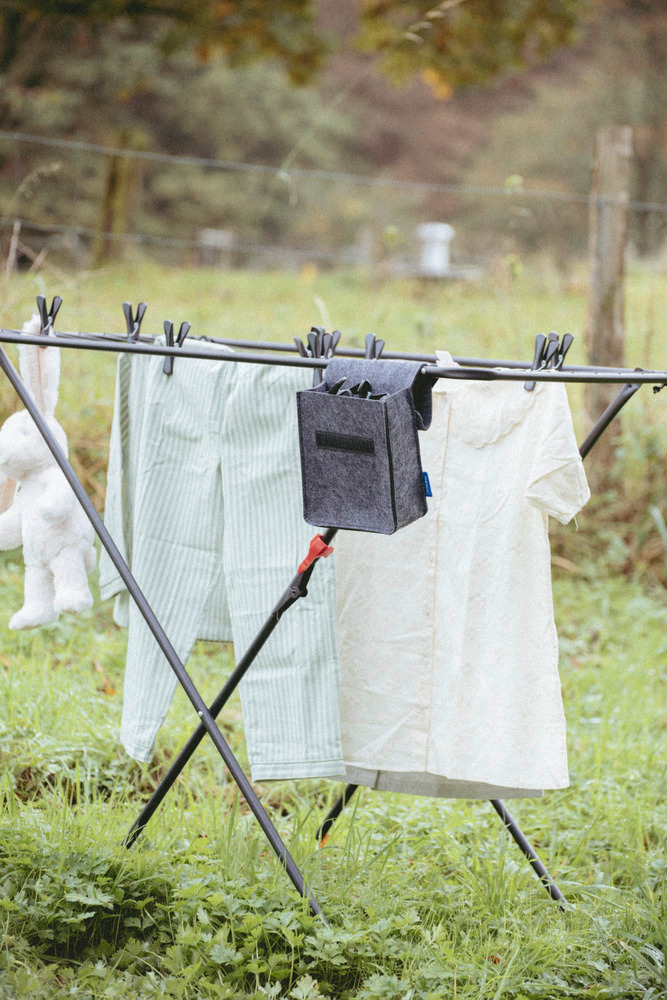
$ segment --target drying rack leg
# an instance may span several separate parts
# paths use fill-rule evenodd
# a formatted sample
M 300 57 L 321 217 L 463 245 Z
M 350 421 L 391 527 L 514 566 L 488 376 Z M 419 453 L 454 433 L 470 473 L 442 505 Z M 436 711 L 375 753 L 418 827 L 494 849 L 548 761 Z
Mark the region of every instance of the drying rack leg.
M 616 396 L 601 415 L 581 445 L 579 450 L 581 458 L 584 459 L 612 421 L 626 403 L 641 387 L 641 383 L 626 383 L 621 388 Z
M 561 891 L 512 815 L 507 808 L 502 800 L 494 799 L 491 804 L 514 840 L 529 861 L 533 869 L 551 897 L 561 905 L 565 903 L 565 898 Z
M 210 712 L 168 638 L 82 485 L 43 417 L 2 347 L 0 345 L 0 366 L 33 420 L 119 573 L 124 583 L 198 715 L 203 729 L 207 732 L 244 797 L 266 837 L 299 894 L 308 900 L 312 912 L 326 921 L 315 898 L 248 780 Z
M 354 794 L 358 787 L 356 784 L 347 784 L 343 793 L 337 800 L 316 832 L 316 837 L 320 847 L 325 846 L 330 831 L 338 817 Z
M 230 675 L 224 686 L 211 704 L 209 711 L 213 718 L 217 717 L 225 704 L 277 625 L 283 613 L 294 602 L 307 594 L 307 586 L 319 556 L 315 556 L 313 560 L 305 570 L 297 573 L 251 644 Z M 125 845 L 131 848 L 206 735 L 206 726 L 200 724 L 179 753 L 160 783 L 144 806 L 127 835 Z M 320 537 L 327 547 L 339 529 L 329 528 Z
M 502 800 L 491 800 L 491 804 L 502 820 L 508 831 L 528 860 L 552 898 L 562 904 L 566 899 L 514 818 L 509 811 Z M 321 848 L 325 845 L 332 827 L 339 816 L 358 788 L 357 784 L 347 784 L 342 795 L 337 799 L 324 820 L 316 832 L 316 837 Z

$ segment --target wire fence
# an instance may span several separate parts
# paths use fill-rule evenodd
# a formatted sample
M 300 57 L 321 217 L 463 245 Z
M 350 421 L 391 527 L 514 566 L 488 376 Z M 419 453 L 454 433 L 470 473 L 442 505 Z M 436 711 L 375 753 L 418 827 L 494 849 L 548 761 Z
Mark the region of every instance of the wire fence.
M 586 257 L 591 195 L 533 187 L 514 176 L 503 186 L 420 183 L 393 178 L 172 155 L 49 138 L 15 132 L 0 132 L 0 236 L 4 261 L 12 248 L 18 264 L 33 264 L 43 254 L 62 267 L 80 269 L 107 259 L 141 252 L 167 264 L 253 268 L 299 268 L 310 261 L 320 266 L 378 266 L 393 274 L 473 277 L 507 256 L 545 255 L 563 272 Z M 667 203 L 629 201 L 629 247 L 640 246 L 659 256 L 667 236 Z M 452 229 L 423 226 L 435 220 L 452 225 Z

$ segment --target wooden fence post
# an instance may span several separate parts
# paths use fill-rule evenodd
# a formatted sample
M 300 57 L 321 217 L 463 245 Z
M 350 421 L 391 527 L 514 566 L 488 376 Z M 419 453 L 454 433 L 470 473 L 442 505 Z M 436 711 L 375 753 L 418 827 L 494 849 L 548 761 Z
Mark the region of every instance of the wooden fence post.
M 628 126 L 609 125 L 599 128 L 596 137 L 595 156 L 589 214 L 590 283 L 585 337 L 588 363 L 595 365 L 623 366 L 625 361 L 624 294 L 624 272 L 627 231 L 630 172 L 632 153 L 632 129 Z M 592 478 L 598 489 L 609 479 L 620 429 L 617 419 L 597 444 L 591 465 Z M 617 392 L 619 387 L 590 384 L 585 386 L 585 407 L 590 424 L 594 423 Z

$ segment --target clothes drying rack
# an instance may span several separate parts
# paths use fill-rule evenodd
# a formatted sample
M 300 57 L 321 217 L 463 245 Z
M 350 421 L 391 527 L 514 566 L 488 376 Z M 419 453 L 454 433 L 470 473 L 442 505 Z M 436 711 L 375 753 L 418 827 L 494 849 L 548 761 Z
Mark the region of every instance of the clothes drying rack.
M 2 346 L 0 346 L 0 368 L 33 420 L 79 502 L 200 720 L 199 724 L 132 825 L 125 841 L 128 848 L 134 843 L 207 733 L 298 893 L 307 900 L 313 913 L 327 922 L 318 903 L 217 724 L 216 718 L 285 612 L 307 593 L 308 583 L 318 560 L 332 552 L 330 545 L 338 529 L 330 527 L 314 537 L 298 570 L 210 707 L 206 705 L 75 472 Z M 324 369 L 329 359 L 318 355 L 314 341 L 308 352 L 298 340 L 295 345 L 221 339 L 214 342 L 236 348 L 232 353 L 201 349 L 190 351 L 185 344 L 190 324 L 182 323 L 176 339 L 170 321 L 164 322 L 166 344 L 139 333 L 146 306 L 141 302 L 135 316 L 129 303 L 123 303 L 127 334 L 56 333 L 53 322 L 63 300 L 57 295 L 48 310 L 43 296 L 37 296 L 41 333 L 29 336 L 17 330 L 0 329 L 0 344 L 7 343 L 165 356 L 165 371 L 179 357 Z M 424 361 L 423 373 L 439 378 L 477 380 L 525 381 L 530 372 L 530 381 L 621 384 L 622 388 L 594 426 L 579 450 L 583 458 L 629 399 L 644 384 L 652 384 L 656 393 L 667 384 L 667 371 L 564 365 L 563 346 L 557 368 L 546 368 L 544 349 L 537 351 L 533 363 L 473 358 L 454 358 L 461 368 L 438 367 L 433 356 L 385 352 L 382 357 Z M 502 800 L 491 800 L 495 810 L 553 899 L 564 905 L 564 896 Z M 321 843 L 358 786 L 349 783 L 316 833 Z M 370 334 L 364 351 L 352 348 L 336 351 L 347 356 L 378 357 L 384 345 Z

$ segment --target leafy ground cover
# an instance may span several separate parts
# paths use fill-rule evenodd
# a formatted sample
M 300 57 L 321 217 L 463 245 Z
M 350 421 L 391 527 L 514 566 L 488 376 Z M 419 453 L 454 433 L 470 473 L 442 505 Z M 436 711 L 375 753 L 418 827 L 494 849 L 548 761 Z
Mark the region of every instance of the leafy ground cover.
M 180 997 L 396 999 L 656 998 L 666 995 L 667 899 L 666 887 L 667 619 L 665 592 L 650 564 L 632 563 L 625 537 L 599 512 L 557 536 L 554 587 L 570 757 L 571 788 L 514 804 L 513 810 L 569 900 L 564 913 L 550 899 L 486 802 L 443 802 L 364 791 L 343 814 L 324 850 L 316 850 L 314 833 L 341 786 L 320 782 L 266 783 L 258 791 L 328 916 L 329 928 L 311 916 L 280 868 L 210 746 L 204 743 L 139 842 L 128 851 L 122 841 L 145 798 L 193 728 L 192 709 L 178 692 L 150 767 L 128 761 L 118 744 L 125 642 L 106 605 L 35 631 L 11 633 L 5 623 L 21 602 L 22 565 L 19 552 L 0 554 L 0 799 L 0 997 Z M 580 328 L 581 293 L 549 288 L 546 277 L 518 289 L 503 278 L 491 294 L 478 289 L 367 283 L 330 275 L 270 276 L 264 297 L 252 299 L 258 330 L 247 330 L 248 297 L 260 277 L 162 273 L 147 267 L 143 276 L 112 272 L 79 280 L 70 290 L 76 322 L 67 323 L 68 289 L 44 287 L 66 296 L 60 328 L 121 329 L 119 301 L 163 296 L 175 322 L 195 316 L 185 308 L 200 303 L 207 334 L 219 316 L 228 336 L 270 336 L 283 340 L 306 331 L 333 302 L 360 337 L 372 328 L 398 347 L 451 346 L 455 353 L 517 352 L 538 328 Z M 91 491 L 101 503 L 104 485 L 104 443 L 111 411 L 114 363 L 71 352 L 59 410 Z M 633 450 L 619 457 L 636 516 L 634 535 L 650 529 L 644 465 L 663 454 L 658 404 L 649 399 L 627 419 L 657 437 L 645 455 Z M 232 665 L 232 650 L 217 644 L 199 642 L 189 668 L 206 698 L 214 696 Z M 30 309 L 35 281 L 23 278 L 10 286 L 0 321 Z M 245 759 L 239 701 L 232 701 L 221 722 L 242 763 Z M 637 309 L 630 350 L 645 348 L 649 313 Z M 510 315 L 510 304 L 528 318 L 517 332 Z M 630 297 L 647 291 L 640 274 Z M 418 309 L 432 318 L 418 332 Z M 3 408 L 13 405 L 2 389 Z
M 442 802 L 366 792 L 344 813 L 325 849 L 315 851 L 314 831 L 339 787 L 324 782 L 268 783 L 259 790 L 326 912 L 331 926 L 322 926 L 296 896 L 209 746 L 204 745 L 138 844 L 129 852 L 121 844 L 141 802 L 190 730 L 194 720 L 184 698 L 177 697 L 150 768 L 127 761 L 117 743 L 125 636 L 110 623 L 106 607 L 31 633 L 2 632 L 0 769 L 3 809 L 0 827 L 0 995 L 8 997 L 286 997 L 413 998 L 658 997 L 667 989 L 666 800 L 667 615 L 664 594 L 623 578 L 574 578 L 562 571 L 555 582 L 572 787 L 513 807 L 571 904 L 564 913 L 550 900 L 486 803 Z M 213 695 L 230 665 L 228 650 L 201 642 L 190 669 L 206 694 Z M 3 557 L 2 586 L 8 608 L 20 600 L 21 566 Z M 237 704 L 224 715 L 224 729 L 243 760 L 243 740 Z

